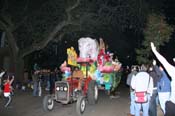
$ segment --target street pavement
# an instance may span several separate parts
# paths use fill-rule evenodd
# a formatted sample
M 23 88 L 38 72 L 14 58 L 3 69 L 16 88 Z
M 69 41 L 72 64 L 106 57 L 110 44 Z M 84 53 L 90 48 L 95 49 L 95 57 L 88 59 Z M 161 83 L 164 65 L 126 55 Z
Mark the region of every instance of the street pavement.
M 76 103 L 69 104 L 65 105 L 59 104 L 61 103 L 53 102 L 55 103 L 54 108 L 51 112 L 44 112 L 42 106 L 42 102 L 44 95 L 48 94 L 45 91 L 41 97 L 33 97 L 32 94 L 32 90 L 23 91 L 19 90 L 16 90 L 15 93 L 14 97 L 13 95 L 13 100 L 11 104 L 8 108 L 4 108 L 4 99 L 2 96 L 0 99 L 0 116 L 77 116 L 75 107 Z M 118 89 L 117 95 L 120 97 L 116 98 L 110 98 L 105 92 L 105 91 L 100 90 L 99 95 L 99 99 L 97 104 L 95 105 L 91 105 L 87 104 L 86 110 L 82 116 L 127 116 L 127 114 L 129 111 L 129 90 L 126 86 L 122 85 L 118 88 Z M 161 110 L 160 112 L 160 107 L 158 107 L 158 116 L 163 116 Z

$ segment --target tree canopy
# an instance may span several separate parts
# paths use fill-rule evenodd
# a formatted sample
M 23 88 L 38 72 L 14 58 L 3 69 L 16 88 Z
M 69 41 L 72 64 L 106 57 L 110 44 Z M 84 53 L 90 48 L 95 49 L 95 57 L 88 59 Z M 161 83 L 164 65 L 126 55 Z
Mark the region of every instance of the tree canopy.
M 20 57 L 22 59 L 32 53 L 38 53 L 34 51 L 39 51 L 45 49 L 41 53 L 45 51 L 50 51 L 52 47 L 48 47 L 49 45 L 53 46 L 54 42 L 60 43 L 64 43 L 64 41 L 76 42 L 80 37 L 84 36 L 88 36 L 96 38 L 103 37 L 107 43 L 111 45 L 114 50 L 118 53 L 119 57 L 124 58 L 132 53 L 136 47 L 140 46 L 142 33 L 145 27 L 147 17 L 150 11 L 149 7 L 153 8 L 156 6 L 150 5 L 153 1 L 135 0 L 50 0 L 52 1 L 44 0 L 6 0 L 2 0 L 0 10 L 0 29 L 6 32 L 8 42 L 15 60 Z M 157 4 L 158 8 L 163 4 Z
M 153 14 L 155 13 L 148 15 L 147 25 L 146 23 L 146 28 L 144 30 L 144 41 L 142 43 L 142 47 L 136 50 L 137 54 L 138 54 L 137 59 L 138 63 L 149 63 L 153 57 L 152 58 L 152 54 L 150 46 L 150 42 L 154 42 L 157 47 L 158 50 L 159 48 L 159 47 L 164 45 L 165 43 L 169 42 L 169 40 L 171 37 L 173 30 L 172 26 L 168 25 L 165 20 L 165 17 L 163 15 Z
M 50 1 L 46 0 L 25 0 L 21 1 L 17 0 L 3 0 L 1 9 L 0 26 L 2 30 L 8 29 L 5 31 L 10 33 L 8 38 L 11 40 L 11 47 L 13 47 L 13 51 L 17 53 L 19 57 L 23 57 L 37 50 L 42 49 L 47 46 L 49 42 L 55 39 L 59 40 L 63 39 L 66 34 L 70 35 L 70 38 L 78 38 L 83 35 L 87 36 L 102 36 L 109 37 L 109 31 L 117 30 L 121 33 L 128 29 L 139 31 L 143 29 L 144 25 L 145 18 L 147 13 L 147 5 L 144 1 L 140 0 L 127 0 L 123 1 L 119 0 L 61 0 L 54 0 Z M 118 38 L 119 42 L 126 43 L 119 39 Z

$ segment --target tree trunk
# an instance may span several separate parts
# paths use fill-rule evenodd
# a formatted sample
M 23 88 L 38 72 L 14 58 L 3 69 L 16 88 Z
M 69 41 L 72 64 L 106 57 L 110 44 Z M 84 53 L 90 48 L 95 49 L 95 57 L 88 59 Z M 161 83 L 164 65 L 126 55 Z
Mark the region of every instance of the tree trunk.
M 15 62 L 14 60 L 15 74 L 15 80 L 21 82 L 25 81 L 24 80 L 24 59 L 18 56 L 19 57 L 14 58 Z
M 15 76 L 15 81 L 19 81 L 21 82 L 23 81 L 24 65 L 24 60 L 19 54 L 19 49 L 18 47 L 12 31 L 10 30 L 13 28 L 0 21 L 0 24 L 3 28 L 6 33 L 6 37 L 8 42 L 8 44 L 10 51 L 9 51 L 13 60 L 12 59 L 13 63 L 14 70 Z

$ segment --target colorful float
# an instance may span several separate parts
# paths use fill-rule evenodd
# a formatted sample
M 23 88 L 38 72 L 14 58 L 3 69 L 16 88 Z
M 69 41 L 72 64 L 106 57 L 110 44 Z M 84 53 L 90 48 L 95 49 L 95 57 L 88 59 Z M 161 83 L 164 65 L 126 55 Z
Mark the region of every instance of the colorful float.
M 60 67 L 60 68 L 63 73 L 64 80 L 69 79 L 72 73 L 72 71 L 71 67 L 79 67 L 79 69 L 83 72 L 84 78 L 89 77 L 93 79 L 91 80 L 95 80 L 100 88 L 103 88 L 108 91 L 113 90 L 119 85 L 114 83 L 119 83 L 120 79 L 115 79 L 117 78 L 116 75 L 120 69 L 121 68 L 121 64 L 118 60 L 118 59 L 113 60 L 113 53 L 107 52 L 105 46 L 105 44 L 102 38 L 101 37 L 98 44 L 98 40 L 87 37 L 83 37 L 78 40 L 79 56 L 77 54 L 74 48 L 72 47 L 71 47 L 67 49 L 67 53 L 68 57 L 67 62 L 65 61 Z M 118 82 L 115 81 L 117 80 Z M 87 62 L 87 66 L 86 64 Z
M 113 61 L 113 54 L 109 52 L 106 52 L 105 47 L 105 45 L 102 39 L 100 39 L 100 44 L 98 44 L 97 40 L 87 37 L 85 38 L 81 38 L 78 40 L 79 50 L 79 57 L 77 54 L 74 48 L 73 47 L 67 48 L 67 51 L 68 59 L 64 61 L 64 62 L 60 67 L 60 68 L 63 73 L 63 80 L 61 81 L 56 81 L 55 84 L 55 89 L 53 94 L 46 95 L 43 100 L 43 107 L 44 111 L 49 111 L 53 110 L 54 105 L 55 101 L 58 103 L 67 104 L 72 103 L 76 101 L 76 111 L 78 116 L 82 116 L 82 115 L 85 111 L 87 100 L 89 104 L 96 104 L 98 100 L 98 88 L 102 87 L 109 92 L 115 88 L 116 88 L 121 79 L 117 78 L 116 77 L 116 73 L 120 70 L 121 64 L 118 60 Z

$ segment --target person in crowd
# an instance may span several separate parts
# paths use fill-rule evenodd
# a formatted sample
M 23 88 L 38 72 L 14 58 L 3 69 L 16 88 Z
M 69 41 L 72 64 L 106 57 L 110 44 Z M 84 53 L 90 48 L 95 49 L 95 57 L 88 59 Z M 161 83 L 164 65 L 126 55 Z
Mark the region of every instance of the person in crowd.
M 150 66 L 148 71 L 153 80 L 153 86 L 154 86 L 152 95 L 150 100 L 149 109 L 149 116 L 157 116 L 157 96 L 158 98 L 157 84 L 161 77 L 161 73 L 157 65 L 156 64 L 156 60 L 153 60 L 153 64 Z
M 50 85 L 49 93 L 52 94 L 54 90 L 56 78 L 56 74 L 55 70 L 51 70 L 49 79 Z
M 46 86 L 45 90 L 48 91 L 50 91 L 51 86 L 50 83 L 50 73 L 51 73 L 50 69 L 47 69 L 45 76 L 47 85 Z
M 153 84 L 153 80 L 151 76 L 150 77 L 149 73 L 146 72 L 145 68 L 141 68 L 141 69 L 136 75 L 132 77 L 131 84 L 132 89 L 134 89 L 135 93 L 138 92 L 144 92 L 146 93 L 146 97 L 148 98 L 147 102 L 143 103 L 139 103 L 135 102 L 135 116 L 140 116 L 140 112 L 142 108 L 143 114 L 143 116 L 149 116 L 148 112 L 149 108 L 149 100 L 151 95 L 152 97 Z
M 77 89 L 79 90 L 83 89 L 81 88 L 82 84 L 82 81 L 84 77 L 83 73 L 77 66 L 73 72 L 72 77 L 75 78 L 79 78 L 78 87 Z
M 123 71 L 123 77 L 125 77 L 121 79 L 124 79 L 121 81 L 126 83 L 124 84 L 126 84 L 127 77 L 128 75 L 131 71 L 130 67 L 128 66 L 127 65 Z
M 153 42 L 151 42 L 151 49 L 154 54 L 159 61 L 163 66 L 167 72 L 168 74 L 171 78 L 171 88 L 170 97 L 169 101 L 166 101 L 165 108 L 165 116 L 175 116 L 175 109 L 174 111 L 175 107 L 175 66 L 171 65 L 157 50 Z
M 39 75 L 40 71 L 40 68 L 38 64 L 38 63 L 35 62 L 33 66 L 33 71 L 34 71 L 32 75 L 33 85 L 33 96 L 40 96 L 41 94 L 41 87 L 40 89 L 41 83 L 39 82 L 40 80 L 40 73 Z
M 130 104 L 130 114 L 129 112 L 128 116 L 134 116 L 135 114 L 135 106 L 134 108 L 135 104 L 135 98 L 134 100 L 135 96 L 135 93 L 131 86 L 131 81 L 133 76 L 137 74 L 138 70 L 137 71 L 136 67 L 131 67 L 131 72 L 128 74 L 127 79 L 127 83 L 126 83 L 130 88 L 130 101 L 131 99 Z
M 161 66 L 159 66 L 159 68 L 162 74 L 162 78 L 161 76 L 160 82 L 159 80 L 157 84 L 158 96 L 160 105 L 163 112 L 165 115 L 165 102 L 169 100 L 171 87 L 170 84 L 170 80 L 167 75 L 166 72 L 165 72 L 163 67 Z
M 11 98 L 12 86 L 11 86 L 14 80 L 14 75 L 11 76 L 7 75 L 5 81 L 4 79 L 4 83 L 3 87 L 4 85 L 3 89 L 4 97 L 5 97 L 7 102 L 6 103 L 4 107 L 8 107 L 11 102 L 12 99 Z
M 40 70 L 40 68 L 38 64 L 39 63 L 34 63 L 33 68 L 34 71 Z
M 0 96 L 3 90 L 2 78 L 5 73 L 6 72 L 2 69 L 1 68 L 0 77 Z
M 33 85 L 33 96 L 38 96 L 39 94 L 39 90 L 38 92 L 39 88 L 38 89 L 39 86 L 39 82 L 38 84 L 39 80 L 39 71 L 35 70 L 37 71 L 34 71 L 32 75 Z
M 38 78 L 39 76 L 38 85 L 38 96 L 41 96 L 42 94 L 42 84 L 41 86 L 42 82 L 42 71 L 40 69 L 39 71 Z
M 61 81 L 62 79 L 62 73 L 56 66 L 54 70 L 56 81 Z

